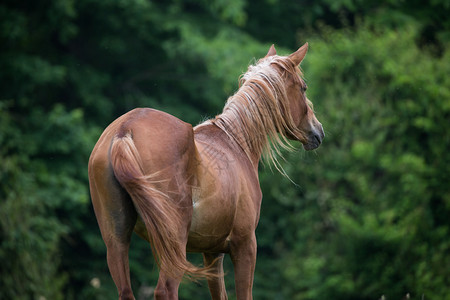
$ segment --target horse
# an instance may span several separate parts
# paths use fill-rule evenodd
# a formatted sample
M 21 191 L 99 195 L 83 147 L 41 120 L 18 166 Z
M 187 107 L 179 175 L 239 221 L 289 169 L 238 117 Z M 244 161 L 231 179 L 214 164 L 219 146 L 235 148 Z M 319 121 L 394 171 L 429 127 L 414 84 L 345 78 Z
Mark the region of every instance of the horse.
M 237 300 L 252 299 L 252 290 L 257 250 L 255 231 L 259 220 L 262 195 L 258 177 L 258 165 L 261 159 L 267 159 L 281 169 L 278 160 L 283 148 L 292 148 L 291 140 L 300 141 L 306 151 L 318 148 L 324 137 L 323 127 L 315 116 L 311 102 L 305 95 L 307 87 L 299 66 L 309 48 L 307 43 L 288 56 L 279 56 L 272 44 L 267 54 L 241 76 L 238 91 L 228 99 L 221 114 L 194 127 L 167 113 L 149 108 L 137 108 L 121 116 L 110 124 L 101 135 L 90 156 L 88 168 L 91 197 L 94 210 L 107 251 L 107 262 L 111 276 L 117 288 L 120 299 L 135 299 L 131 288 L 128 255 L 131 236 L 133 231 L 150 243 L 152 252 L 159 269 L 159 277 L 154 293 L 154 299 L 178 299 L 178 287 L 183 278 L 196 279 L 204 277 L 207 281 L 212 299 L 227 299 L 224 277 L 223 264 L 224 255 L 229 253 L 234 269 Z M 204 267 L 195 266 L 186 260 L 186 252 L 203 253 Z

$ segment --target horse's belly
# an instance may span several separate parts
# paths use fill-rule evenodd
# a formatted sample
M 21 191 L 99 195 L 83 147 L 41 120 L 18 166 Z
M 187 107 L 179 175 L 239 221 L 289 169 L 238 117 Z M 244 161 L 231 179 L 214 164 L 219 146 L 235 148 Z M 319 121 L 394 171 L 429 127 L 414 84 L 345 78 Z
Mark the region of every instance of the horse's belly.
M 222 199 L 217 195 L 202 199 L 198 198 L 194 192 L 193 207 L 193 215 L 189 235 L 187 249 L 190 252 L 227 252 L 228 244 L 228 239 L 233 227 L 235 212 L 235 206 L 232 199 Z

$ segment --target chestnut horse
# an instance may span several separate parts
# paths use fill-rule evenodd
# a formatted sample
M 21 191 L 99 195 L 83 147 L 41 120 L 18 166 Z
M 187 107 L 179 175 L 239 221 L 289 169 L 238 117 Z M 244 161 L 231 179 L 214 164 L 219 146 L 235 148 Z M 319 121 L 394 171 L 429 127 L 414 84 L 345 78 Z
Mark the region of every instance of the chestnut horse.
M 155 291 L 155 299 L 177 299 L 179 283 L 185 275 L 191 278 L 203 277 L 207 279 L 212 299 L 227 299 L 223 275 L 223 258 L 226 253 L 230 254 L 234 269 L 237 300 L 252 299 L 252 289 L 257 249 L 255 233 L 258 222 L 262 195 L 258 179 L 258 163 L 263 155 L 281 169 L 276 158 L 280 153 L 281 148 L 290 148 L 289 140 L 299 140 L 306 150 L 315 149 L 321 144 L 324 134 L 322 126 L 315 116 L 310 102 L 305 95 L 306 87 L 299 66 L 306 54 L 308 45 L 306 44 L 287 57 L 278 56 L 274 47 L 241 77 L 240 87 L 236 94 L 229 98 L 221 114 L 193 128 L 188 124 L 166 113 L 148 108 L 137 108 L 120 117 L 106 128 L 94 148 L 89 161 L 89 176 L 92 201 L 96 216 L 107 251 L 107 262 L 112 277 L 117 287 L 120 299 L 134 299 L 130 281 L 128 254 L 131 235 L 133 231 L 149 242 L 160 271 L 159 279 Z M 205 268 L 196 267 L 186 260 L 186 251 L 203 253 Z

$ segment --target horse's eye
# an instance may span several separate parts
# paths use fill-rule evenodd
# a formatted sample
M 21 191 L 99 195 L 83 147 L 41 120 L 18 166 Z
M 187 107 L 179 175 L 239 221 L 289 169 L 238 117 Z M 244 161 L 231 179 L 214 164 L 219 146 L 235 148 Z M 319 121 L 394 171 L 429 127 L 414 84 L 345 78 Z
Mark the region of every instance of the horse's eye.
M 306 83 L 305 85 L 301 87 L 301 89 L 302 93 L 306 92 L 307 88 L 307 87 Z

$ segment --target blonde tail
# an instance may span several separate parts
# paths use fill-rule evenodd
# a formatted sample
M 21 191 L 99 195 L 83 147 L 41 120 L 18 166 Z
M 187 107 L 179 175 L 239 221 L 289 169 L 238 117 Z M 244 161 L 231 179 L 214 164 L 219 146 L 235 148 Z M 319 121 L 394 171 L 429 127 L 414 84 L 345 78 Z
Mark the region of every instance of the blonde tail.
M 113 139 L 110 152 L 110 158 L 115 176 L 119 182 L 126 190 L 129 194 L 134 204 L 146 227 L 154 256 L 159 268 L 170 277 L 176 278 L 184 274 L 193 279 L 200 277 L 214 277 L 209 268 L 200 268 L 196 267 L 187 261 L 185 254 L 185 245 L 182 245 L 179 238 L 179 224 L 180 216 L 177 205 L 166 195 L 162 192 L 152 187 L 151 182 L 144 173 L 143 166 L 140 155 L 133 141 L 131 133 L 128 133 L 122 136 L 117 136 Z

